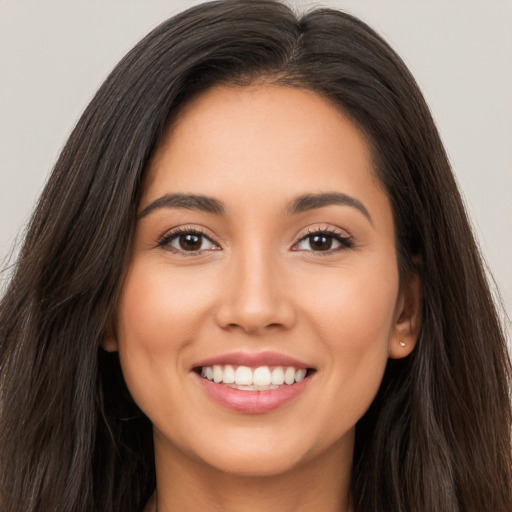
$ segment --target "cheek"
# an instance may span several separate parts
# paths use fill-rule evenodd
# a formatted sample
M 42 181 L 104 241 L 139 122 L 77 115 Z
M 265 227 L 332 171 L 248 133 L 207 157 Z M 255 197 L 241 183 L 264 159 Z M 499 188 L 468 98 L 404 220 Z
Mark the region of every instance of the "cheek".
M 299 302 L 303 307 L 305 315 L 309 311 L 310 320 L 316 323 L 326 334 L 326 338 L 338 337 L 338 342 L 356 347 L 377 342 L 383 338 L 387 340 L 391 330 L 398 294 L 398 272 L 394 266 L 376 263 L 359 268 L 355 265 L 340 269 L 335 269 L 330 274 L 324 271 L 309 275 L 312 282 L 303 284 L 304 295 Z
M 119 355 L 124 376 L 129 389 L 136 402 L 140 405 L 159 396 L 159 389 L 162 382 L 172 381 L 178 384 L 183 368 L 182 359 L 187 353 L 187 347 L 195 337 L 208 300 L 206 290 L 197 286 L 197 282 L 191 282 L 185 276 L 177 277 L 171 274 L 165 265 L 150 265 L 146 262 L 135 260 L 129 268 L 118 305 L 117 334 Z
M 311 283 L 310 290 L 314 288 L 318 292 L 301 297 L 303 306 L 304 315 L 319 334 L 322 349 L 329 357 L 326 364 L 331 381 L 333 394 L 328 398 L 346 412 L 352 410 L 354 417 L 360 418 L 369 406 L 377 391 L 388 360 L 390 335 L 392 331 L 398 291 L 398 272 L 395 266 L 376 262 L 361 269 L 348 267 L 332 275 L 321 278 L 317 275 L 316 284 Z
M 118 308 L 119 338 L 129 344 L 136 344 L 143 349 L 157 350 L 161 348 L 166 350 L 177 340 L 184 342 L 194 334 L 203 310 L 210 294 L 203 286 L 198 286 L 201 281 L 208 282 L 207 277 L 203 280 L 197 276 L 192 279 L 187 279 L 186 273 L 172 273 L 163 265 L 155 265 L 151 266 L 135 263 L 130 269 L 125 280 Z

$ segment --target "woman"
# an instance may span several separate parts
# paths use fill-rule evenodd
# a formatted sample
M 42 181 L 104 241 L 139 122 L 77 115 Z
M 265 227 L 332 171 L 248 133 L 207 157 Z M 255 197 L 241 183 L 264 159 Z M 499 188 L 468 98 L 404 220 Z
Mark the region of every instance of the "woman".
M 66 145 L 38 205 L 0 313 L 1 429 L 1 507 L 10 511 L 297 510 L 392 511 L 508 510 L 512 495 L 510 369 L 506 346 L 466 215 L 438 135 L 421 94 L 399 57 L 368 27 L 350 15 L 321 9 L 298 18 L 286 7 L 273 1 L 221 1 L 194 7 L 157 27 L 121 61 L 89 105 Z

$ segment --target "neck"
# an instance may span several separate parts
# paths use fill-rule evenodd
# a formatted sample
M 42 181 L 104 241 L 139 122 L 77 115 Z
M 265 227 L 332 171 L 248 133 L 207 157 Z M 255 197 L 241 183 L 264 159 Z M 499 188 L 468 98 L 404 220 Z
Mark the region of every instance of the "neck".
M 178 512 L 201 510 L 205 512 L 261 512 L 261 510 L 278 510 L 282 512 L 302 512 L 320 509 L 324 512 L 351 512 L 350 499 L 350 476 L 352 460 L 352 447 L 348 450 L 344 446 L 336 447 L 284 473 L 273 475 L 241 475 L 226 473 L 191 459 L 175 449 L 172 454 L 156 452 L 157 488 L 146 512 Z

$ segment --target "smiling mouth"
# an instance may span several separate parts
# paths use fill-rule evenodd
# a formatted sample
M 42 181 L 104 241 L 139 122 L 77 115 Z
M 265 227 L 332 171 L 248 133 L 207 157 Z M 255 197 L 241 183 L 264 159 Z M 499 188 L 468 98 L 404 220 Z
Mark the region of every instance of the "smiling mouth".
M 291 386 L 300 382 L 311 375 L 315 370 L 311 368 L 301 368 L 297 369 L 292 366 L 259 366 L 254 368 L 241 365 L 240 366 L 225 364 L 227 365 L 215 365 L 198 367 L 194 370 L 203 378 L 214 383 L 235 389 L 245 391 L 263 391 L 276 389 Z

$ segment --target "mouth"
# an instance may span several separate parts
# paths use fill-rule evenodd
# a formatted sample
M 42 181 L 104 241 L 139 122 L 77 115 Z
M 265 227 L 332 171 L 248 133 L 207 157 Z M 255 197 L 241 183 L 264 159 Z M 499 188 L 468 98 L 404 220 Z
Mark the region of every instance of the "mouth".
M 317 370 L 313 367 L 293 358 L 280 354 L 268 352 L 257 354 L 250 354 L 238 352 L 216 357 L 197 363 L 192 369 L 197 381 L 208 397 L 222 407 L 240 413 L 258 414 L 265 413 L 278 409 L 300 397 L 310 385 Z
M 278 389 L 285 386 L 291 386 L 301 382 L 316 371 L 312 368 L 297 368 L 293 366 L 269 366 L 265 365 L 254 367 L 242 365 L 218 364 L 195 367 L 194 369 L 202 378 L 214 383 L 242 391 L 265 391 Z

